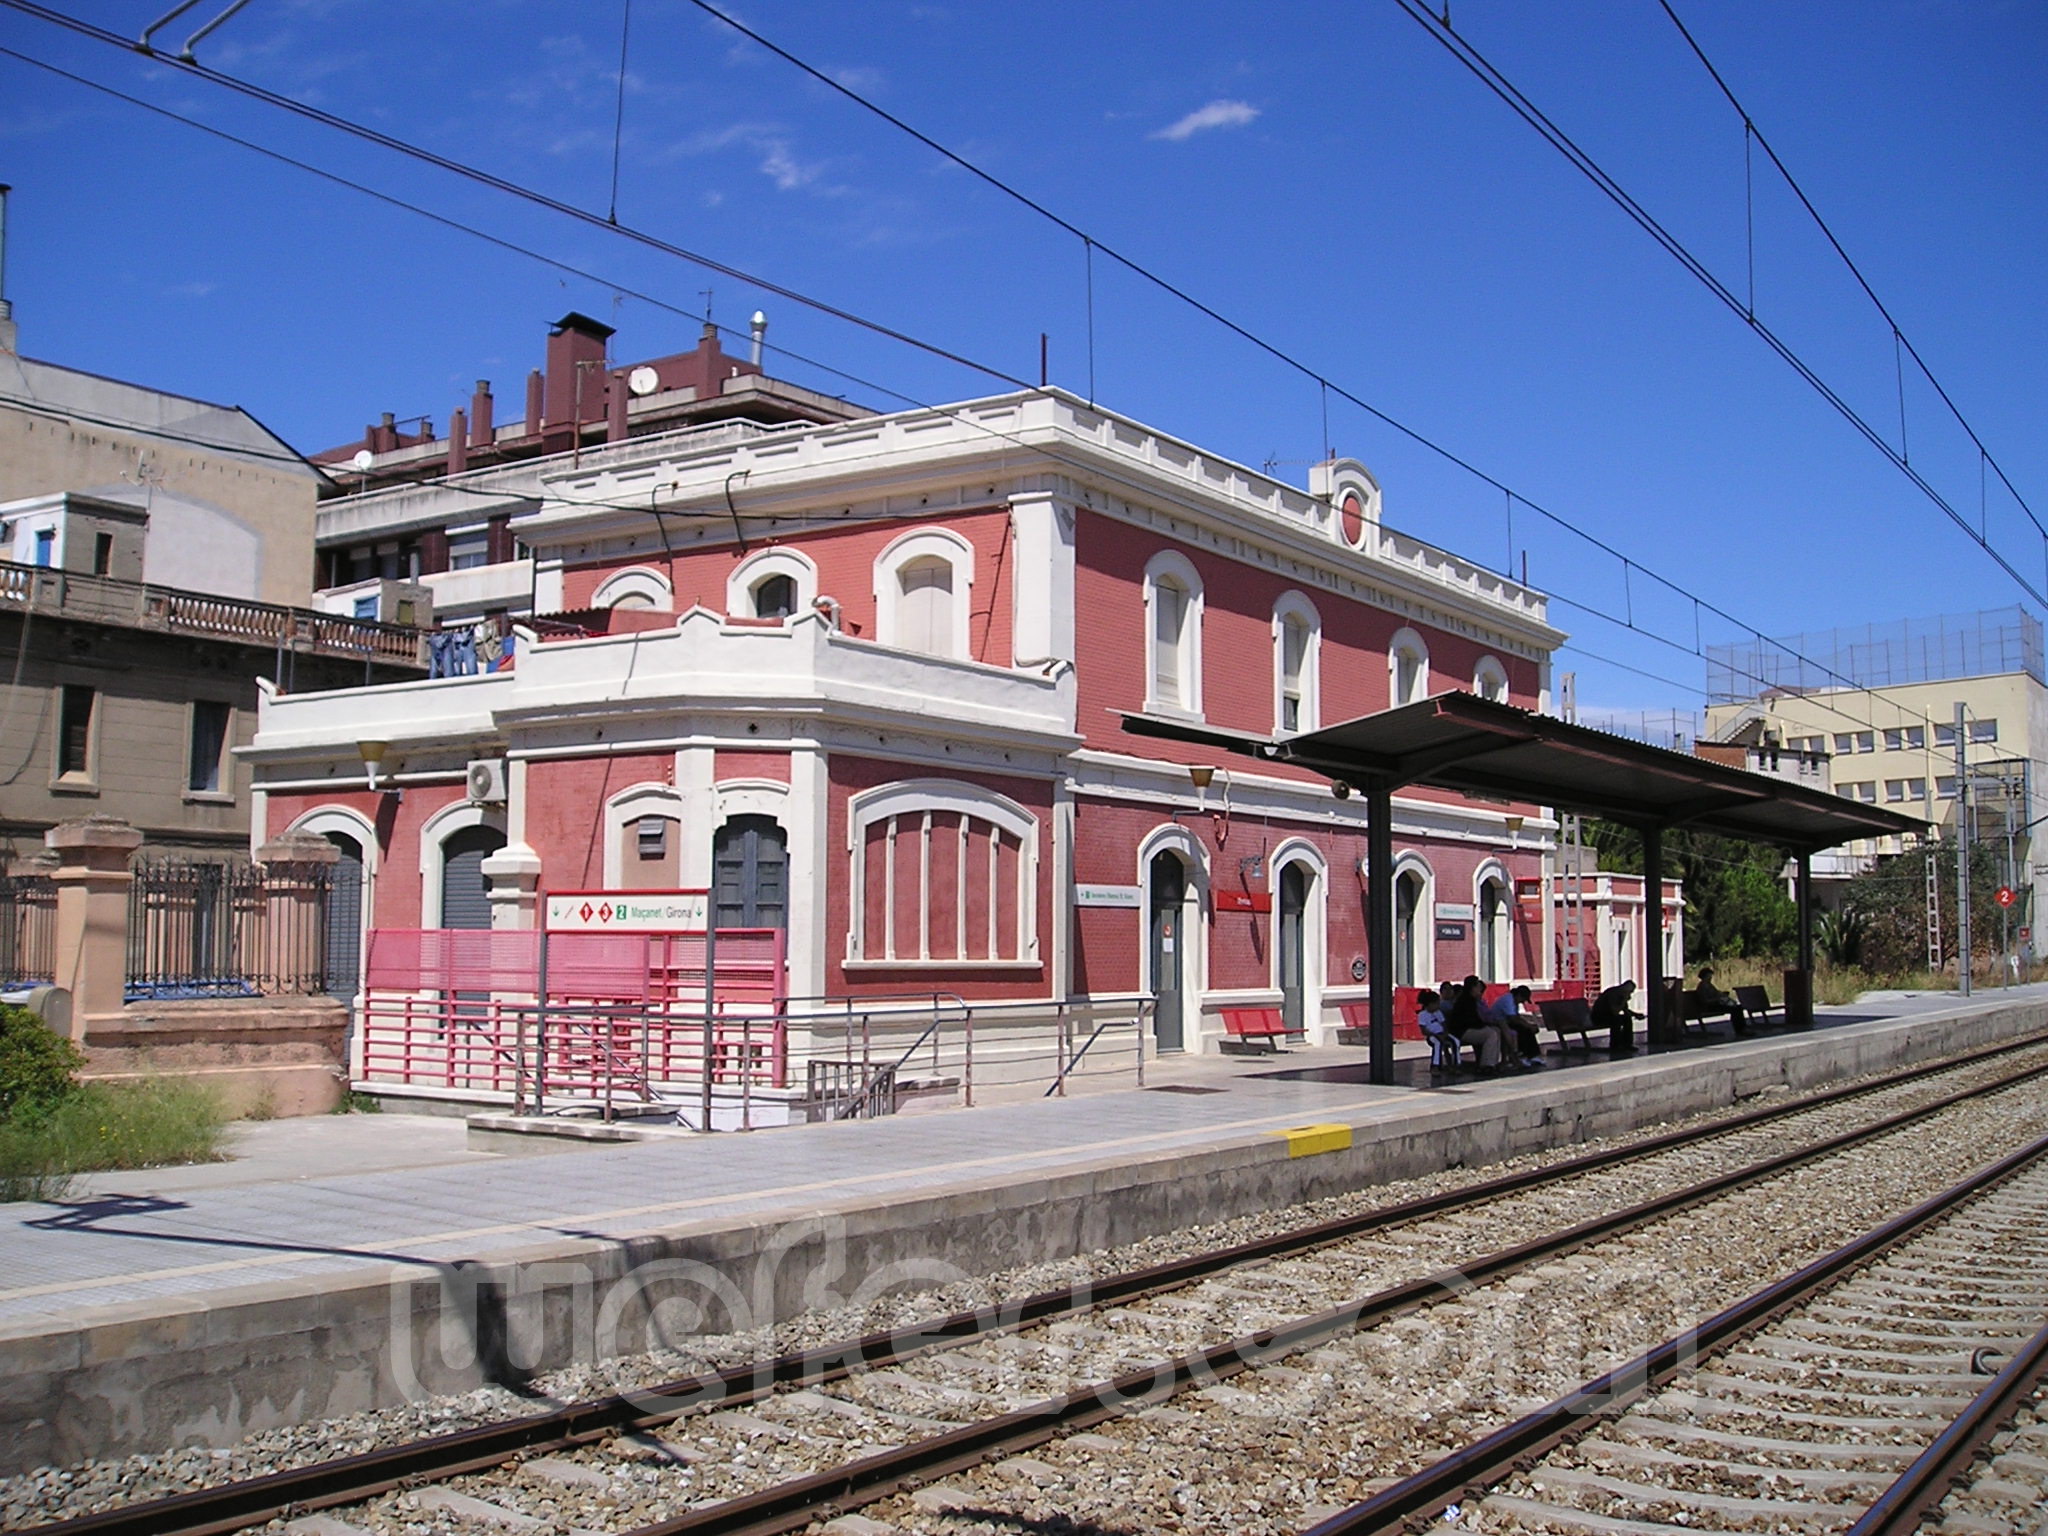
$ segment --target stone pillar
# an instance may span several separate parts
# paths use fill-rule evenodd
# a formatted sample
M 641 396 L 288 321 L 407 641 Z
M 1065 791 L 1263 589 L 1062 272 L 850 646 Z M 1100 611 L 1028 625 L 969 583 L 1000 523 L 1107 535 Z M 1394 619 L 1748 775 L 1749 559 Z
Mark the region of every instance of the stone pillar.
M 45 843 L 59 858 L 53 876 L 57 889 L 54 983 L 72 994 L 71 1035 L 82 1042 L 94 1017 L 120 1016 L 124 1005 L 131 857 L 143 841 L 142 832 L 121 819 L 96 816 L 55 826 L 45 834 Z
M 484 859 L 481 868 L 490 885 L 488 894 L 491 905 L 493 929 L 532 929 L 538 926 L 537 894 L 542 865 L 539 855 L 525 843 L 513 843 Z
M 263 906 L 257 918 L 258 985 L 266 995 L 285 994 L 317 995 L 325 988 L 328 879 L 319 872 L 339 864 L 340 851 L 324 837 L 297 833 L 261 845 L 256 856 L 263 869 Z

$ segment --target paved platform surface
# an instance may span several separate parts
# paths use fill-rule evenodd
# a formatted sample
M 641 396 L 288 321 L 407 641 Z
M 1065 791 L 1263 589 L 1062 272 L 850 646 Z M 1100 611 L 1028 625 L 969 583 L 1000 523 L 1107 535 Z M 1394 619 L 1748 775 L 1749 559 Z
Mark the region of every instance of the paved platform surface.
M 0 1204 L 0 1330 L 20 1334 L 119 1304 L 199 1302 L 237 1287 L 389 1275 L 394 1265 L 432 1271 L 561 1238 L 613 1242 L 715 1220 L 754 1221 L 779 1213 L 810 1214 L 837 1204 L 958 1190 L 966 1181 L 1018 1186 L 1076 1169 L 1264 1140 L 1293 1126 L 1334 1121 L 1353 1126 L 1360 1140 L 1400 1134 L 1403 1121 L 1459 1103 L 1467 1114 L 1505 1113 L 1555 1093 L 1561 1077 L 1669 1074 L 1678 1060 L 1733 1057 L 1965 1007 L 1950 993 L 1887 997 L 1821 1013 L 1816 1032 L 1733 1039 L 1721 1030 L 1678 1051 L 1609 1062 L 1602 1050 L 1549 1051 L 1550 1070 L 1511 1077 L 1433 1082 L 1425 1061 L 1409 1054 L 1396 1087 L 1370 1086 L 1362 1049 L 1292 1050 L 1276 1058 L 1186 1058 L 1150 1067 L 1146 1089 L 660 1143 L 505 1158 L 461 1149 L 454 1121 L 427 1128 L 371 1116 L 250 1128 L 244 1139 L 245 1165 L 97 1176 L 90 1191 L 58 1203 Z M 2048 1001 L 2048 984 L 1983 994 L 1981 1004 Z

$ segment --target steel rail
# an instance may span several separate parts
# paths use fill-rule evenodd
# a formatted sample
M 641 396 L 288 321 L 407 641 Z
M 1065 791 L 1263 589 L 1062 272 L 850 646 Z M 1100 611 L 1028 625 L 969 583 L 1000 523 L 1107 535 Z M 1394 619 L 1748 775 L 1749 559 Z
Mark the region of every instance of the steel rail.
M 1530 1464 L 1698 1364 L 1701 1358 L 1778 1320 L 1845 1276 L 1953 1213 L 1962 1204 L 2005 1181 L 2048 1154 L 2047 1136 L 1984 1168 L 1919 1205 L 1618 1368 L 1455 1452 L 1310 1529 L 1304 1536 L 1391 1536 Z
M 2008 1362 L 1995 1378 L 1898 1478 L 1849 1529 L 1845 1536 L 1912 1536 L 1958 1480 L 1962 1479 L 2048 1377 L 2048 1328 L 2044 1328 Z
M 2048 1041 L 2046 1031 L 1721 1120 L 1214 1251 L 1003 1304 L 963 1310 L 939 1318 L 522 1417 L 28 1528 L 40 1536 L 221 1536 L 264 1522 L 369 1498 L 392 1489 L 498 1466 L 520 1455 L 566 1450 L 610 1436 L 646 1430 L 692 1411 L 744 1407 L 786 1388 L 822 1385 L 863 1369 L 896 1365 L 944 1345 L 1179 1289 L 1240 1265 L 1311 1252 L 1363 1235 L 1641 1159 L 1929 1078 Z M 1659 1207 L 1746 1178 L 1758 1178 L 1922 1119 L 1966 1100 L 2038 1077 L 2048 1066 L 2031 1066 L 1653 1203 Z

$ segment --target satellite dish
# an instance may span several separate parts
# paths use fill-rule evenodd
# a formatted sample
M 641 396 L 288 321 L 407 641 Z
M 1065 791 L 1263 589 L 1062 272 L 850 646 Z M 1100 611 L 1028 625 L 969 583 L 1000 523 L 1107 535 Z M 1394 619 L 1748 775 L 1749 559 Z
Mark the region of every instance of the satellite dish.
M 355 454 L 351 461 L 354 468 L 362 473 L 370 470 L 374 463 L 374 455 L 367 449 L 362 449 Z
M 633 369 L 629 374 L 627 380 L 628 387 L 633 395 L 642 397 L 652 394 L 659 386 L 659 376 L 654 367 L 643 365 Z

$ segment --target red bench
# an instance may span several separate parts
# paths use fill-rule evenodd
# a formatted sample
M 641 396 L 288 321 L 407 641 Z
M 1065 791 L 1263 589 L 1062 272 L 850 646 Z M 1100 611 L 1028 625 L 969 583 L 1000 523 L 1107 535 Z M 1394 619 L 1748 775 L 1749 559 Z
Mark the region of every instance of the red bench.
M 1280 1039 L 1289 1033 L 1278 1008 L 1228 1008 L 1221 1011 L 1226 1033 L 1221 1048 L 1228 1053 L 1248 1053 L 1262 1051 L 1277 1053 Z

